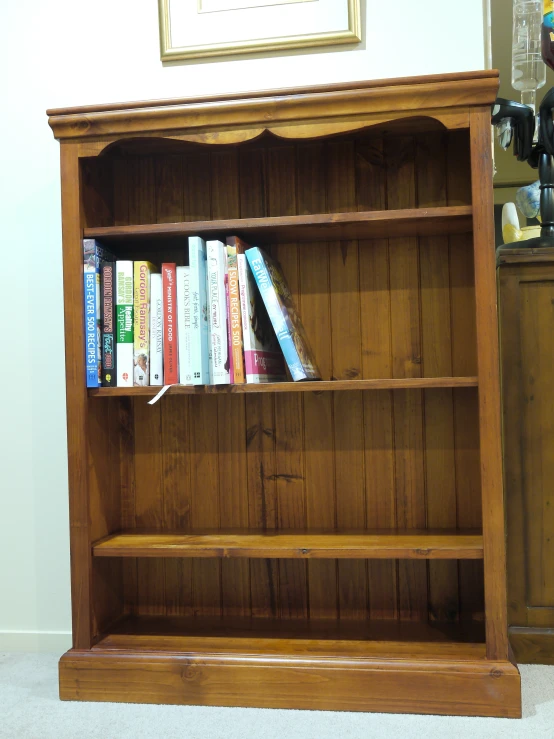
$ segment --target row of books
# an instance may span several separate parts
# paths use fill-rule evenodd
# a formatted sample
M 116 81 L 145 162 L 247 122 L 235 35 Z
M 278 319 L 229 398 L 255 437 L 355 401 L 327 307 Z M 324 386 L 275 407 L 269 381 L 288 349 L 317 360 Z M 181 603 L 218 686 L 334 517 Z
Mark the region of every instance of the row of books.
M 258 247 L 251 247 L 237 237 L 229 237 L 225 242 L 189 237 L 184 259 L 186 266 L 163 262 L 160 270 L 149 261 L 118 260 L 110 250 L 96 240 L 86 238 L 83 243 L 84 265 L 85 337 L 87 387 L 227 384 L 277 382 L 287 380 L 285 361 L 293 381 L 320 379 L 320 374 L 282 271 L 277 263 Z

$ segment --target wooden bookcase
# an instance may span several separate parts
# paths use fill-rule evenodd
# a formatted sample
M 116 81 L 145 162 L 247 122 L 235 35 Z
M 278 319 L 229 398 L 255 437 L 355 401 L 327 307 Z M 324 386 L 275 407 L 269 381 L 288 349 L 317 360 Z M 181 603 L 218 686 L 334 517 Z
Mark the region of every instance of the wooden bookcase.
M 499 379 L 493 226 L 490 109 L 499 83 L 496 71 L 465 74 L 48 111 L 50 124 L 61 145 L 65 317 L 74 647 L 60 661 L 60 692 L 62 699 L 520 716 L 520 675 L 510 660 L 507 634 Z M 123 257 L 183 262 L 188 234 L 239 236 L 270 249 L 284 268 L 325 380 L 319 383 L 171 389 L 154 407 L 146 404 L 151 388 L 85 390 L 81 238 L 97 236 Z

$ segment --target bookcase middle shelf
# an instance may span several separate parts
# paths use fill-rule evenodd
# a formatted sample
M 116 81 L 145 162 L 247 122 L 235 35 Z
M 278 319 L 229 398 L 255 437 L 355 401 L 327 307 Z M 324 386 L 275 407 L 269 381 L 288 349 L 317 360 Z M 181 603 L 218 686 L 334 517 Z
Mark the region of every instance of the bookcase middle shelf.
M 84 229 L 84 237 L 98 239 L 118 250 L 127 245 L 135 247 L 140 240 L 164 240 L 198 235 L 206 239 L 237 235 L 252 244 L 258 245 L 280 243 L 392 238 L 408 236 L 445 236 L 450 234 L 469 233 L 472 229 L 472 206 L 458 206 L 376 211 L 365 211 L 219 220 L 108 226 Z
M 220 394 L 271 393 L 345 391 L 457 388 L 478 387 L 478 377 L 426 377 L 419 378 L 343 380 L 292 382 L 213 385 L 171 385 L 165 394 L 191 394 L 195 395 Z M 88 388 L 88 397 L 141 396 L 154 396 L 161 390 L 160 386 L 138 387 L 128 388 L 122 387 Z
M 483 559 L 483 533 L 476 530 L 394 530 L 340 532 L 260 532 L 245 531 L 228 533 L 222 532 L 198 532 L 186 534 L 180 533 L 123 531 L 101 539 L 91 545 L 94 557 L 217 558 L 344 559 Z

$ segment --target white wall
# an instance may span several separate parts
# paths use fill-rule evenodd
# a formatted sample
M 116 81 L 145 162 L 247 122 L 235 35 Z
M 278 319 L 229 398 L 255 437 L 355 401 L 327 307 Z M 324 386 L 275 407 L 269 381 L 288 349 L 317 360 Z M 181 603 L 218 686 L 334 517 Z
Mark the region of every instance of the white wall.
M 176 96 L 481 69 L 484 65 L 483 0 L 464 0 L 462 13 L 458 4 L 437 0 L 420 0 L 411 10 L 407 4 L 367 0 L 368 21 L 364 44 L 352 50 L 325 52 L 319 51 L 163 67 L 159 60 L 157 8 L 156 0 L 98 0 L 92 2 L 28 0 L 24 3 L 3 1 L 0 11 L 0 65 L 2 80 L 0 136 L 3 146 L 0 162 L 0 248 L 5 277 L 2 282 L 4 350 L 0 379 L 0 649 L 49 649 L 61 651 L 70 645 L 69 559 L 64 391 L 60 202 L 59 197 L 59 147 L 46 123 L 45 108 L 51 107 Z

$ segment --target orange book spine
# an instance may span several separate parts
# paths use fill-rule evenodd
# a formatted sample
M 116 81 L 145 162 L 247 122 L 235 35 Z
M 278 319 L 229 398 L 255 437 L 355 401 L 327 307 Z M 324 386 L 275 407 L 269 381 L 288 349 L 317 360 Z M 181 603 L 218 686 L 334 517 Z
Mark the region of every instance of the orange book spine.
M 246 382 L 245 370 L 244 365 L 242 324 L 240 298 L 237 259 L 237 248 L 228 244 L 227 249 L 228 273 L 229 301 L 231 345 L 233 362 L 234 378 L 234 384 L 241 384 Z

